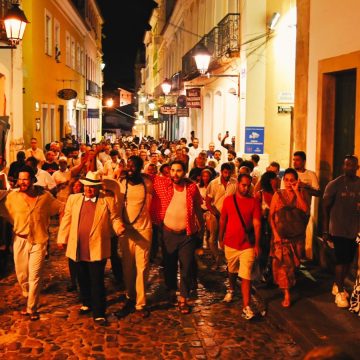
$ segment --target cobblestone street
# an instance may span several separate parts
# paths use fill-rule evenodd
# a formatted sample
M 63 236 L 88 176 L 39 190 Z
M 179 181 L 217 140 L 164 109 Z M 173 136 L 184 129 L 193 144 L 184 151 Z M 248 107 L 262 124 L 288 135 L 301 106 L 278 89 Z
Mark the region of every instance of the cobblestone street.
M 22 296 L 14 272 L 0 281 L 1 296 L 0 315 L 0 359 L 7 359 L 172 359 L 270 359 L 298 359 L 303 356 L 303 352 L 293 339 L 278 326 L 271 317 L 258 318 L 249 322 L 241 318 L 241 307 L 238 299 L 229 305 L 221 302 L 226 289 L 224 284 L 225 272 L 214 273 L 209 270 L 200 270 L 200 279 L 197 294 L 193 301 L 193 312 L 189 315 L 180 315 L 176 307 L 167 301 L 158 266 L 152 266 L 150 273 L 149 303 L 152 315 L 146 319 L 141 319 L 133 314 L 120 321 L 112 314 L 121 308 L 121 292 L 114 283 L 109 265 L 106 271 L 106 282 L 108 305 L 109 327 L 99 327 L 94 325 L 91 316 L 82 316 L 78 314 L 79 305 L 77 293 L 70 293 L 65 290 L 69 284 L 67 261 L 64 255 L 52 245 L 51 256 L 45 267 L 45 285 L 41 295 L 40 321 L 32 322 L 20 314 L 20 310 L 24 308 L 25 300 Z

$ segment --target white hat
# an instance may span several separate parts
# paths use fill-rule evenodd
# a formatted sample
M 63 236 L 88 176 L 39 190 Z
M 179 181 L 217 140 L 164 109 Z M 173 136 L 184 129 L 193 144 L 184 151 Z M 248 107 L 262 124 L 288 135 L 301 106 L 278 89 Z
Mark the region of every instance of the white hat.
M 95 172 L 89 171 L 86 175 L 85 179 L 80 179 L 80 182 L 84 185 L 93 186 L 102 185 L 101 176 L 98 172 Z
M 58 161 L 61 162 L 59 161 L 63 161 L 67 162 L 67 158 L 65 156 L 61 156 L 62 157 L 59 157 Z

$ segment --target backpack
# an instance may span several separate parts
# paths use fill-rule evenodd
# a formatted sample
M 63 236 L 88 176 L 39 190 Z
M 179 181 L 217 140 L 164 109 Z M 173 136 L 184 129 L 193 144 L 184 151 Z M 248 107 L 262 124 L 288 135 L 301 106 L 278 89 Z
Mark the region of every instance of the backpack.
M 296 196 L 288 205 L 282 192 L 278 190 L 278 195 L 284 206 L 273 214 L 273 221 L 275 225 L 277 231 L 280 237 L 282 238 L 291 240 L 292 239 L 305 234 L 306 229 L 308 221 L 308 217 L 306 213 L 295 206 L 296 200 Z

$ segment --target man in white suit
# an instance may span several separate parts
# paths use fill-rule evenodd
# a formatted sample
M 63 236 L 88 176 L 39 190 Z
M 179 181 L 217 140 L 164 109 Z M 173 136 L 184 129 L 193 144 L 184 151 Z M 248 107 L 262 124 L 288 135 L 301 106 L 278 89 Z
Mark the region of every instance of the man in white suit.
M 118 236 L 123 233 L 124 227 L 118 210 L 113 197 L 107 195 L 100 191 L 102 182 L 99 173 L 89 171 L 85 179 L 80 180 L 84 185 L 84 193 L 70 195 L 66 204 L 64 216 L 61 221 L 57 241 L 60 248 L 67 244 L 66 256 L 77 262 L 80 293 L 82 304 L 79 313 L 83 315 L 92 311 L 95 323 L 102 325 L 107 325 L 105 314 L 106 310 L 106 305 L 104 281 L 104 272 L 106 263 L 106 259 L 110 257 L 111 250 L 111 226 Z

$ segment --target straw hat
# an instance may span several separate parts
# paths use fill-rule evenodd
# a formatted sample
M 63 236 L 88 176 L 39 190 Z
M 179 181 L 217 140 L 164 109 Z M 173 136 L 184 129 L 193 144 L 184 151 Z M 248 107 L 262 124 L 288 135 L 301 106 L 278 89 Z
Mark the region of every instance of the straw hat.
M 90 186 L 94 186 L 101 185 L 102 183 L 101 179 L 101 175 L 97 172 L 95 172 L 89 171 L 84 179 L 80 179 L 79 181 L 84 185 Z

